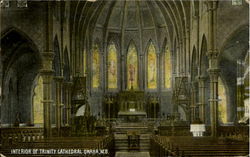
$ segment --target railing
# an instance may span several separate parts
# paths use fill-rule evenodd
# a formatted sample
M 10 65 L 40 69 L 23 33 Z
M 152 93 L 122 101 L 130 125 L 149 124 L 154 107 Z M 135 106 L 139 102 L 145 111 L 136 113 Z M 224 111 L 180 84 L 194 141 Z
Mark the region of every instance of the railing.
M 0 128 L 0 138 L 1 144 L 5 145 L 6 144 L 12 144 L 16 142 L 32 142 L 38 140 L 40 140 L 44 138 L 43 133 L 43 128 L 26 127 L 24 128 L 16 128 L 12 127 L 14 128 Z
M 240 126 L 222 126 L 218 127 L 218 136 L 221 137 L 227 137 L 227 138 L 241 141 L 245 141 L 248 142 L 249 140 L 249 126 L 242 126 L 238 125 Z

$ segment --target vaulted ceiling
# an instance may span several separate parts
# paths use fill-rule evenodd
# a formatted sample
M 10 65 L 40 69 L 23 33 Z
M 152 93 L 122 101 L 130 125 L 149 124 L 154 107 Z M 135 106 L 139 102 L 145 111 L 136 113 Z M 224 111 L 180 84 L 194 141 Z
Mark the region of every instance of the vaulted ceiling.
M 84 1 L 79 0 L 70 2 L 70 20 L 71 39 L 77 44 L 81 45 L 93 34 L 96 29 L 99 29 L 103 31 L 104 40 L 107 36 L 107 32 L 120 32 L 121 34 L 127 31 L 138 31 L 139 33 L 145 30 L 154 30 L 155 32 L 159 29 L 165 29 L 169 38 L 173 42 L 175 37 L 179 43 L 180 42 L 185 39 L 185 38 L 189 24 L 190 14 L 190 10 L 191 6 L 195 6 L 190 1 L 172 0 L 108 0 L 98 0 L 94 2 Z M 161 33 L 155 33 L 156 38 L 161 35 Z M 93 39 L 89 39 L 90 42 Z M 80 50 L 82 47 L 80 45 Z

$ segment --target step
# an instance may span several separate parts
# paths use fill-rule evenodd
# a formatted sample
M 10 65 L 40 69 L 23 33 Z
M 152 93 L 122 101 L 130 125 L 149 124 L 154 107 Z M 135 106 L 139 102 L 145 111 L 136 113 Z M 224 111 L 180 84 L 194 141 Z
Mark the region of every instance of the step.
M 120 152 L 116 152 L 115 157 L 150 157 L 150 156 L 149 152 L 122 152 L 118 151 Z

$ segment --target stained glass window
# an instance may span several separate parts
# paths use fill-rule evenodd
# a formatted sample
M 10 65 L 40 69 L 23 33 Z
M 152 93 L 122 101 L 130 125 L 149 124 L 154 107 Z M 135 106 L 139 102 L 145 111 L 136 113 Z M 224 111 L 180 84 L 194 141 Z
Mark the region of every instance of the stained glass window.
M 218 80 L 218 94 L 219 98 L 218 96 L 219 101 L 218 105 L 219 117 L 219 121 L 222 123 L 226 123 L 227 121 L 227 108 L 226 93 L 225 87 L 220 77 Z
M 148 78 L 147 80 L 148 84 L 147 84 L 149 89 L 156 89 L 157 87 L 157 62 L 156 51 L 154 46 L 152 42 L 150 42 L 150 44 L 148 48 L 148 55 L 147 53 L 148 57 L 147 58 L 148 62 L 147 67 L 148 65 L 148 70 L 147 74 Z
M 95 45 L 93 49 L 92 62 L 92 87 L 95 88 L 99 88 L 100 84 L 100 56 L 99 56 L 100 54 L 99 49 L 97 45 Z
M 109 89 L 113 89 L 117 88 L 117 51 L 115 45 L 112 43 L 113 44 L 109 45 L 108 50 L 108 87 Z
M 134 43 L 131 43 L 129 46 L 128 50 L 127 59 L 127 88 L 129 89 L 134 88 L 138 88 L 138 62 L 137 51 L 135 46 Z
M 171 88 L 171 80 L 172 68 L 171 59 L 171 55 L 169 50 L 166 46 L 165 53 L 165 59 L 164 57 L 165 61 L 165 88 Z
M 43 81 L 41 76 L 37 78 L 39 79 L 38 80 L 34 90 L 33 105 L 33 110 L 34 124 L 43 124 L 44 121 L 43 116 L 43 102 L 42 104 L 43 98 Z

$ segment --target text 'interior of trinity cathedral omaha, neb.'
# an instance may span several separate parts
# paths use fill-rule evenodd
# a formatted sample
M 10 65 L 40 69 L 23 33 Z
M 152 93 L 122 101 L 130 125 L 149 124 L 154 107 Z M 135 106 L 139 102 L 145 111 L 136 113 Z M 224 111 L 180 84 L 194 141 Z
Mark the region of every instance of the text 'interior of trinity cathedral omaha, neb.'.
M 249 30 L 249 0 L 0 0 L 0 139 L 0 157 L 10 156 L 23 157 L 29 156 L 86 157 L 148 157 L 249 156 Z

